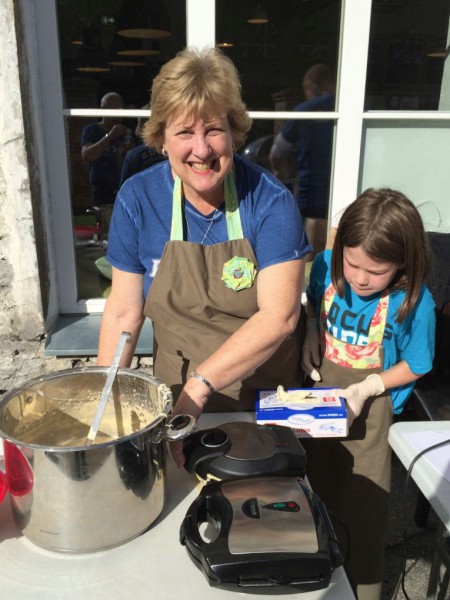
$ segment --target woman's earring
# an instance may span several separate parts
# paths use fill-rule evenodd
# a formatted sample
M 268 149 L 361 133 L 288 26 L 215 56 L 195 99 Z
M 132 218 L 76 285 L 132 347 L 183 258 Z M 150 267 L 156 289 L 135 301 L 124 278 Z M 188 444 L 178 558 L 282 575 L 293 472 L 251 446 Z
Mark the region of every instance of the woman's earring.
M 169 156 L 167 154 L 167 153 L 166 149 L 163 147 L 162 150 L 162 155 L 165 157 Z

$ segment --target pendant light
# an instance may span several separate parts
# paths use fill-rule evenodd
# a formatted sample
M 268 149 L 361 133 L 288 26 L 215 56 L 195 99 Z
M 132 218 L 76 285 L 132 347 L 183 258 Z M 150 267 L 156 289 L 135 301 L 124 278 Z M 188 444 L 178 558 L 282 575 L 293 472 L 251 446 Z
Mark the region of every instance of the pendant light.
M 117 34 L 127 38 L 154 39 L 169 37 L 171 34 L 168 18 L 166 14 L 161 0 L 124 0 L 117 18 Z
M 129 38 L 117 35 L 115 38 L 116 43 L 116 47 L 115 49 L 116 55 L 126 57 L 147 57 L 156 56 L 161 53 L 161 48 L 159 40 L 147 39 L 143 38 L 137 39 Z
M 82 29 L 82 44 L 79 48 L 76 59 L 76 65 L 75 69 L 80 72 L 89 73 L 100 73 L 110 71 L 110 68 L 107 63 L 108 59 L 107 54 L 101 43 L 101 34 L 100 29 L 93 27 L 86 27 Z
M 252 11 L 247 21 L 248 23 L 253 24 L 265 24 L 269 22 L 269 20 L 267 12 L 263 6 L 259 1 Z

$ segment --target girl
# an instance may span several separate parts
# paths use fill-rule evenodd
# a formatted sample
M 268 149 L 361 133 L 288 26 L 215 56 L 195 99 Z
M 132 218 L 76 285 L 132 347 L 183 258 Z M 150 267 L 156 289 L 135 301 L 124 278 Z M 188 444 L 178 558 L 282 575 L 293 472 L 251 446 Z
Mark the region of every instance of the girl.
M 432 296 L 424 284 L 430 265 L 426 236 L 421 218 L 415 206 L 401 193 L 388 189 L 368 189 L 346 208 L 339 223 L 332 251 L 328 250 L 317 256 L 313 264 L 307 294 L 307 331 L 302 353 L 302 368 L 319 386 L 339 388 L 338 392 L 347 402 L 349 434 L 345 439 L 317 439 L 303 440 L 308 459 L 308 477 L 314 490 L 337 519 L 336 529 L 343 527 L 341 539 L 346 539 L 349 575 L 357 588 L 359 600 L 378 600 L 380 596 L 390 482 L 390 452 L 388 434 L 393 414 L 401 413 L 416 381 L 432 368 L 435 336 L 435 316 Z

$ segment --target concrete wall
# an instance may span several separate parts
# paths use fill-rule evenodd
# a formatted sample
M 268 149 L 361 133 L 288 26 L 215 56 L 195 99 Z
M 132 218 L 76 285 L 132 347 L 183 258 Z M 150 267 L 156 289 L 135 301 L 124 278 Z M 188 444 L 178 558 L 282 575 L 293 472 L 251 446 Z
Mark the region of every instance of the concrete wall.
M 17 6 L 15 0 L 1 0 L 0 5 L 0 29 L 2 40 L 2 51 L 0 55 L 0 282 L 0 394 L 28 379 L 53 370 L 70 367 L 73 361 L 45 358 L 44 353 L 45 335 L 43 297 L 40 273 L 46 278 L 46 257 L 39 257 L 39 249 L 36 244 L 36 219 L 41 201 L 36 170 L 28 167 L 33 158 L 33 140 L 31 136 L 32 127 L 24 121 L 24 114 L 30 119 L 30 109 L 24 105 L 23 77 L 19 77 L 20 26 L 17 38 L 15 23 Z M 21 56 L 20 69 L 27 69 Z

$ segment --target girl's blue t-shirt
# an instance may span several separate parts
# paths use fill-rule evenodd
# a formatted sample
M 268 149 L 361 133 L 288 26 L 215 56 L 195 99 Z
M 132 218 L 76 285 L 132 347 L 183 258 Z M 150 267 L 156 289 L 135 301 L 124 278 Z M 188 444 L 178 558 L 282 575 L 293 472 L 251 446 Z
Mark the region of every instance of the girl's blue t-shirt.
M 172 216 L 172 198 L 174 182 L 169 161 L 163 161 L 133 176 L 124 183 L 116 198 L 108 236 L 107 258 L 111 265 L 121 270 L 144 275 L 144 297 L 146 297 L 157 271 L 166 242 L 170 239 Z M 248 239 L 255 253 L 258 270 L 276 264 L 301 258 L 311 251 L 303 226 L 302 219 L 295 200 L 290 191 L 269 172 L 235 154 L 234 158 L 235 176 L 240 215 L 244 238 Z M 228 236 L 224 206 L 216 213 L 212 224 L 213 212 L 205 217 L 186 200 L 185 207 L 187 225 L 186 232 L 188 240 L 200 243 L 207 232 L 203 244 L 208 245 L 228 241 Z M 180 278 L 182 272 L 173 275 Z
M 414 308 L 401 324 L 395 321 L 396 314 L 405 296 L 405 291 L 397 290 L 390 294 L 387 318 L 383 339 L 384 359 L 383 369 L 386 370 L 402 360 L 406 361 L 411 371 L 418 376 L 430 371 L 433 363 L 435 342 L 435 304 L 429 289 L 424 285 L 421 290 L 418 302 Z M 367 336 L 372 318 L 381 295 L 375 294 L 368 297 L 360 297 L 352 291 L 350 286 L 346 283 L 343 299 L 336 294 L 329 312 L 326 326 L 330 334 L 342 341 L 359 345 L 367 345 Z M 331 250 L 327 250 L 316 256 L 311 269 L 310 280 L 307 290 L 307 297 L 318 313 L 323 296 L 331 281 Z M 395 414 L 401 413 L 414 386 L 414 383 L 389 390 Z

